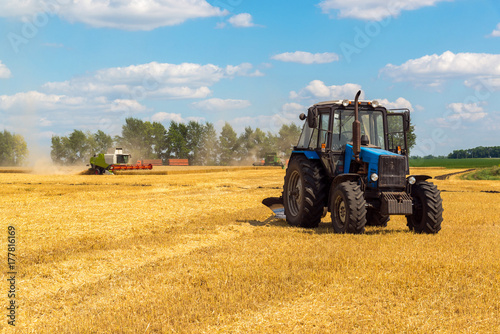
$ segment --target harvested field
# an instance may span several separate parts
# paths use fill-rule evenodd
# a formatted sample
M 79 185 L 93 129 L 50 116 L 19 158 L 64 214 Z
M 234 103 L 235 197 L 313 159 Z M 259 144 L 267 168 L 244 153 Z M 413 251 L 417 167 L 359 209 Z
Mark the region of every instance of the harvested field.
M 368 227 L 365 235 L 338 235 L 332 233 L 327 215 L 318 229 L 291 228 L 282 220 L 272 219 L 271 211 L 261 204 L 262 198 L 280 195 L 285 171 L 279 168 L 226 169 L 211 173 L 190 170 L 190 174 L 156 175 L 62 175 L 0 174 L 0 183 L 3 189 L 0 216 L 5 235 L 10 224 L 18 230 L 18 309 L 17 330 L 23 333 L 304 333 L 346 332 L 409 333 L 500 333 L 500 251 L 500 181 L 466 181 L 455 175 L 446 180 L 433 180 L 442 192 L 444 211 L 442 230 L 436 235 L 416 235 L 408 231 L 404 217 L 393 217 L 386 228 Z M 444 175 L 460 170 L 420 168 L 411 170 L 415 174 Z M 3 264 L 7 261 L 5 236 L 0 258 Z M 3 319 L 0 328 L 7 333 L 7 321 Z M 1 281 L 7 281 L 4 269 Z M 4 307 L 7 300 L 5 284 Z

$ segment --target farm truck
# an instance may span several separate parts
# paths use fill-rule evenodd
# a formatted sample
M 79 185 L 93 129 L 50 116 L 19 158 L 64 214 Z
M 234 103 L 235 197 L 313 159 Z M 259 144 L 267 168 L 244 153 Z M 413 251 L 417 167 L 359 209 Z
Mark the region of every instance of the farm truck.
M 102 154 L 102 153 L 90 158 L 90 169 L 91 173 L 98 175 L 107 174 L 113 174 L 113 171 L 118 170 L 150 169 L 152 169 L 152 164 L 143 165 L 142 163 L 135 165 L 128 164 L 131 159 L 131 155 L 127 153 L 123 153 L 122 148 L 116 148 L 114 154 Z
M 324 216 L 330 211 L 334 233 L 363 233 L 366 225 L 386 227 L 391 215 L 406 215 L 408 229 L 418 233 L 437 233 L 441 228 L 443 208 L 440 192 L 435 185 L 427 181 L 432 177 L 424 175 L 409 175 L 407 136 L 410 129 L 410 114 L 408 109 L 400 109 L 388 110 L 377 101 L 359 101 L 360 90 L 353 100 L 340 100 L 317 103 L 308 109 L 307 115 L 301 114 L 299 118 L 306 121 L 299 140 L 290 157 L 281 198 L 266 198 L 263 203 L 277 213 L 282 214 L 283 206 L 287 222 L 291 225 L 309 228 L 316 228 Z

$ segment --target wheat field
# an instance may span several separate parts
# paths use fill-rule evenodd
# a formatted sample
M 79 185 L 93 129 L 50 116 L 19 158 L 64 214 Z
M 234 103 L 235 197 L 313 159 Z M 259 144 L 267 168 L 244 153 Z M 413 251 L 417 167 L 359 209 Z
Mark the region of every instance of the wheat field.
M 280 195 L 285 171 L 278 168 L 254 169 L 163 175 L 86 175 L 0 174 L 2 190 L 0 217 L 3 232 L 0 261 L 7 264 L 7 226 L 15 226 L 17 233 L 18 272 L 16 279 L 18 310 L 15 331 L 21 333 L 410 333 L 500 333 L 500 181 L 466 181 L 454 176 L 446 180 L 432 180 L 442 192 L 444 211 L 442 230 L 436 235 L 417 235 L 408 231 L 404 217 L 392 217 L 387 228 L 367 227 L 365 235 L 334 235 L 327 215 L 318 229 L 289 228 L 283 220 L 274 219 L 270 210 L 261 204 L 262 198 Z M 456 171 L 437 168 L 419 168 L 411 172 L 435 176 Z M 4 314 L 8 304 L 5 268 L 2 272 Z M 4 316 L 0 324 L 2 332 L 14 332 Z

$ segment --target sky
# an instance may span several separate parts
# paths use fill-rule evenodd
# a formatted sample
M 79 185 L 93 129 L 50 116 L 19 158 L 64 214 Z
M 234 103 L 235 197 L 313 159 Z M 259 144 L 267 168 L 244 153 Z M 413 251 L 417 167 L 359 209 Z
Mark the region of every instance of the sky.
M 51 136 L 66 136 L 75 129 L 94 132 L 100 130 L 112 135 L 118 135 L 127 117 L 159 122 L 168 127 L 171 122 L 212 122 L 219 130 L 228 121 L 239 134 L 247 126 L 277 133 L 283 124 L 301 124 L 298 115 L 316 102 L 340 99 L 352 99 L 360 88 L 364 100 L 378 99 L 386 108 L 409 108 L 418 139 L 412 155 L 446 155 L 456 149 L 500 145 L 500 0 L 313 0 L 309 1 L 213 0 L 32 0 L 12 1 L 0 0 L 0 129 L 24 135 L 31 153 L 50 154 Z

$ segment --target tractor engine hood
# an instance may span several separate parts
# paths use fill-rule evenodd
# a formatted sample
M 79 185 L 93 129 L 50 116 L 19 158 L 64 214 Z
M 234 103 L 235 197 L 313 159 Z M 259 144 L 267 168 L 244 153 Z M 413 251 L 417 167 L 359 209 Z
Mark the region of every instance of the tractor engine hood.
M 361 161 L 368 164 L 368 175 L 372 175 L 374 173 L 378 175 L 380 173 L 379 168 L 379 162 L 381 156 L 394 156 L 405 159 L 407 158 L 403 156 L 389 151 L 384 150 L 380 148 L 372 147 L 361 146 L 361 151 L 359 155 Z M 354 160 L 354 154 L 353 149 L 351 144 L 347 144 L 346 147 L 344 166 L 345 173 L 349 172 L 351 164 Z M 377 181 L 372 181 L 368 176 L 368 186 L 375 188 L 377 187 Z M 403 164 L 407 163 L 402 162 Z
M 401 155 L 385 150 L 379 148 L 371 147 L 361 146 L 360 159 L 363 162 L 368 163 L 369 167 L 373 167 L 378 166 L 379 157 L 385 155 L 402 156 Z M 353 161 L 354 157 L 353 147 L 352 144 L 347 144 L 346 147 L 345 157 L 346 157 L 344 164 L 344 171 L 347 173 L 350 169 L 351 162 Z

